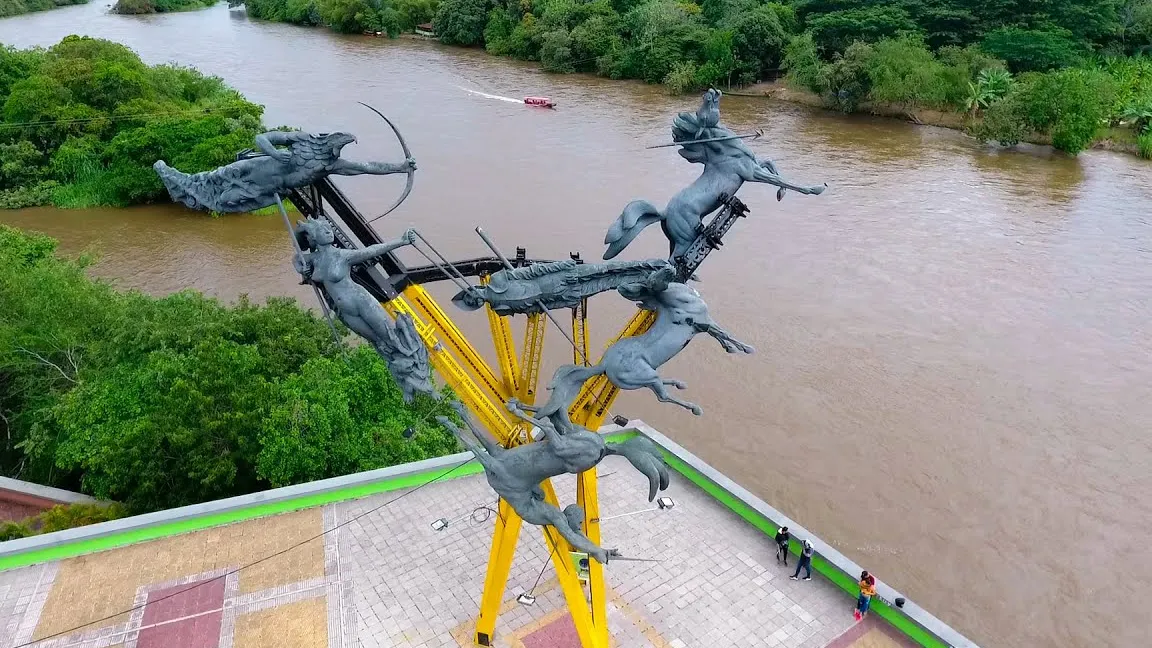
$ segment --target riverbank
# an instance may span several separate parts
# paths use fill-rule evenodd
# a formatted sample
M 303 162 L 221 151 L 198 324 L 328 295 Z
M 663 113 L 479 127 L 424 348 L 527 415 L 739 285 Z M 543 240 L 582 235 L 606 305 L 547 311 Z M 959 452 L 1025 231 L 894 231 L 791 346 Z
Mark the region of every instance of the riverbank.
M 3 18 L 36 12 L 45 11 L 61 7 L 82 4 L 87 4 L 89 0 L 0 0 L 0 18 Z
M 856 112 L 903 121 L 915 124 L 945 128 L 969 134 L 979 121 L 959 112 L 935 110 L 915 107 L 910 108 L 877 102 L 866 101 L 859 104 Z M 753 97 L 764 97 L 779 101 L 830 111 L 823 99 L 814 92 L 794 87 L 784 80 L 771 82 L 762 82 L 728 93 L 734 96 Z M 1096 150 L 1103 150 L 1138 155 L 1138 149 L 1135 132 L 1127 128 L 1107 128 L 1102 130 L 1090 148 Z M 1039 133 L 1029 133 L 1021 141 L 1031 144 L 1052 147 L 1052 136 Z
M 13 71 L 0 87 L 0 105 L 4 106 L 5 127 L 0 146 L 0 157 L 6 162 L 0 170 L 0 208 L 20 208 L 50 204 L 60 207 L 122 206 L 168 199 L 168 194 L 152 166 L 160 158 L 187 174 L 209 170 L 233 161 L 237 151 L 251 146 L 255 136 L 265 130 L 261 120 L 264 108 L 249 101 L 217 77 L 206 77 L 194 69 L 167 64 L 147 65 L 129 47 L 111 41 L 71 35 L 45 50 L 0 48 L 0 68 Z M 86 115 L 83 120 L 62 119 L 61 115 Z
M 119 0 L 112 8 L 112 13 L 124 15 L 134 15 L 191 11 L 208 8 L 216 4 L 221 0 Z

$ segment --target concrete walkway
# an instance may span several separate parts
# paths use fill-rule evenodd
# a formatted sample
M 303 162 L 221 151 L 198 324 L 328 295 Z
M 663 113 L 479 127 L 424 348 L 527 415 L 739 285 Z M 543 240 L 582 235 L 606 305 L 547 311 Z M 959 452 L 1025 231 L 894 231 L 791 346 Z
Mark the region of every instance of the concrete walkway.
M 408 494 L 402 491 L 239 523 L 0 573 L 0 648 L 14 648 L 36 638 L 44 648 L 354 648 L 399 647 L 422 648 L 470 646 L 495 516 L 479 506 L 493 507 L 497 499 L 481 475 L 427 485 Z M 894 648 L 911 644 L 875 618 L 856 625 L 852 616 L 854 600 L 818 575 L 810 582 L 788 580 L 791 571 L 775 563 L 773 542 L 682 477 L 676 474 L 666 494 L 677 502 L 674 508 L 603 521 L 604 544 L 630 556 L 660 559 L 656 563 L 614 562 L 606 567 L 611 635 L 616 647 L 776 647 Z M 511 648 L 565 648 L 578 645 L 539 530 L 525 524 L 497 628 L 496 645 Z M 602 518 L 649 508 L 646 480 L 621 458 L 611 456 L 599 466 Z M 249 569 L 233 570 L 350 520 L 338 530 Z M 576 481 L 571 477 L 555 480 L 563 505 L 572 501 Z M 537 596 L 533 606 L 518 605 L 515 596 L 530 590 Z M 429 524 L 438 517 L 453 520 L 448 528 L 437 532 Z M 398 501 L 358 519 L 352 518 L 399 496 Z

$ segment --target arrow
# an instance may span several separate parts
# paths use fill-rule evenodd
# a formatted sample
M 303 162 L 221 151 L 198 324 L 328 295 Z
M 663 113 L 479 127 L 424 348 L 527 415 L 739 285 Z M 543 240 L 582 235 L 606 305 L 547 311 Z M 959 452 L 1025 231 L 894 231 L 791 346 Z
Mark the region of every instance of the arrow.
M 753 133 L 696 140 L 688 140 L 679 142 L 675 142 L 645 147 L 651 149 L 676 146 L 686 146 L 694 144 L 723 141 L 746 138 L 757 139 L 763 135 L 763 129 L 758 129 Z

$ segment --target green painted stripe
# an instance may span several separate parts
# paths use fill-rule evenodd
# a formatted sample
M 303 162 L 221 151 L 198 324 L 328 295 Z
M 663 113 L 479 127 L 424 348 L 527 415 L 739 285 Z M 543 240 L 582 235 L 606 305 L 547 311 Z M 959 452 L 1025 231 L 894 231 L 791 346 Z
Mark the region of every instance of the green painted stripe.
M 770 537 L 774 537 L 777 529 L 775 523 L 738 498 L 716 484 L 679 457 L 664 449 L 665 459 L 670 466 L 738 515 L 750 524 Z M 911 639 L 926 648 L 949 648 L 949 646 L 922 628 L 913 620 L 901 611 L 884 603 L 876 597 L 871 608 L 879 615 Z M 858 585 L 855 579 L 821 557 L 817 555 L 812 560 L 813 569 L 854 597 L 858 595 Z M 799 545 L 792 543 L 791 552 L 799 554 Z
M 483 466 L 473 461 L 455 469 L 446 477 L 440 477 L 449 469 L 443 468 L 379 481 L 273 503 L 264 504 L 133 530 L 97 538 L 80 540 L 70 543 L 0 558 L 0 571 L 92 553 L 165 537 L 323 505 L 393 491 L 424 485 L 438 479 L 448 480 L 481 473 Z M 605 435 L 606 441 L 619 442 L 637 435 L 634 431 Z
M 441 468 L 436 470 L 402 476 L 279 502 L 271 503 L 143 528 L 97 538 L 89 539 L 0 558 L 0 571 L 97 552 L 178 534 L 202 530 L 227 524 L 319 506 L 335 502 L 359 498 L 374 494 L 421 486 L 439 478 L 443 480 L 454 479 L 482 472 L 482 467 L 473 461 L 454 469 L 447 477 L 440 477 L 449 469 Z

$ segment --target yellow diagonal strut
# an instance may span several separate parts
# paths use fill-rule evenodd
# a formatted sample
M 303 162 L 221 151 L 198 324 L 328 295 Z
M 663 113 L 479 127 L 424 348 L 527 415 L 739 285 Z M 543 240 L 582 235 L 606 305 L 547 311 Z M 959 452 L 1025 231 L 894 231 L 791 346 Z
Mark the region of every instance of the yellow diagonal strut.
M 502 375 L 497 375 L 425 290 L 420 285 L 411 285 L 397 298 L 383 305 L 394 316 L 402 312 L 410 314 L 428 349 L 432 365 L 472 413 L 506 448 L 520 442 L 519 426 L 503 406 L 513 394 L 528 405 L 534 402 L 543 343 L 544 315 L 529 316 L 524 345 L 517 364 L 507 319 L 490 312 L 489 317 Z M 566 553 L 571 549 L 552 527 L 542 527 L 553 564 L 583 648 L 608 648 L 605 589 L 601 564 L 590 561 L 591 608 L 587 603 L 576 569 Z M 475 638 L 477 645 L 493 645 L 497 617 L 523 520 L 504 500 L 500 501 Z M 592 430 L 598 429 L 618 391 L 603 375 L 587 381 L 569 411 L 574 422 Z M 584 532 L 595 543 L 600 544 L 599 514 L 595 468 L 579 475 L 577 501 L 585 510 Z M 655 319 L 654 312 L 639 311 L 615 340 L 645 332 Z M 540 484 L 547 502 L 560 506 L 550 479 Z M 585 325 L 581 321 L 577 344 L 587 350 Z

